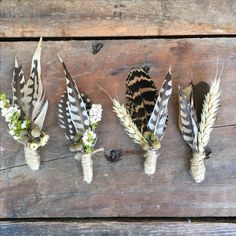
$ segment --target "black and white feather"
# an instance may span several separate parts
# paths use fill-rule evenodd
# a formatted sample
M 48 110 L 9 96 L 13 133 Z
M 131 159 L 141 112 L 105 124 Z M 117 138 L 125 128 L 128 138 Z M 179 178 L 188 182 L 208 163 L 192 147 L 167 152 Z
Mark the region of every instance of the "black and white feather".
M 60 101 L 58 107 L 59 126 L 65 130 L 65 135 L 67 139 L 73 142 L 76 135 L 82 135 L 85 131 L 85 130 L 89 128 L 89 118 L 88 113 L 91 106 L 90 98 L 88 98 L 78 90 L 75 82 L 71 76 L 65 64 L 59 56 L 61 61 L 64 71 L 66 79 L 67 88 L 62 96 Z
M 184 141 L 190 146 L 193 151 L 197 151 L 197 142 L 198 126 L 196 118 L 196 116 L 193 104 L 193 100 L 192 85 L 191 85 L 186 89 L 190 91 L 188 93 L 185 89 L 186 92 L 184 93 L 183 89 L 179 87 L 179 99 L 180 107 L 179 124 L 180 130 L 181 130 Z
M 30 75 L 30 78 L 26 81 L 23 74 L 22 66 L 18 65 L 17 59 L 15 59 L 15 67 L 13 75 L 12 87 L 13 91 L 13 103 L 18 105 L 21 111 L 22 118 L 31 120 L 35 124 L 41 129 L 42 129 L 48 106 L 48 102 L 45 97 L 45 93 L 42 82 L 41 77 L 41 64 L 40 64 L 42 44 L 42 39 L 41 37 L 37 47 L 32 60 Z
M 172 92 L 172 85 L 171 72 L 170 69 L 166 76 L 162 86 L 158 97 L 156 101 L 154 109 L 148 122 L 148 127 L 159 139 L 160 141 L 163 137 L 165 128 L 168 117 L 168 102 Z

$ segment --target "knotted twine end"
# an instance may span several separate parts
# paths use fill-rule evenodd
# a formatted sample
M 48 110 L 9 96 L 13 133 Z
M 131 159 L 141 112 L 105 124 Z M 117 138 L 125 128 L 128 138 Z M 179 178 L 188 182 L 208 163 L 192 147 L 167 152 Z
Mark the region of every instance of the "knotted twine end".
M 75 155 L 75 159 L 79 161 L 81 161 L 81 163 L 83 171 L 83 180 L 88 184 L 90 184 L 92 182 L 93 176 L 93 164 L 92 155 L 96 153 L 105 150 L 102 148 L 94 150 L 92 153 L 82 153 L 80 152 Z
M 25 146 L 24 149 L 26 164 L 33 170 L 39 170 L 40 166 L 40 157 L 37 151 L 38 150 L 32 150 L 29 146 Z
M 190 161 L 191 164 L 190 169 L 190 173 L 192 177 L 196 183 L 200 183 L 205 179 L 205 175 L 206 169 L 204 164 L 204 160 L 206 156 L 205 157 L 205 153 L 198 153 L 194 152 L 193 154 L 193 158 Z
M 145 160 L 144 163 L 144 170 L 147 175 L 153 175 L 156 171 L 156 167 L 157 157 L 159 156 L 159 152 L 158 151 L 153 149 L 150 149 L 146 151 L 144 155 Z

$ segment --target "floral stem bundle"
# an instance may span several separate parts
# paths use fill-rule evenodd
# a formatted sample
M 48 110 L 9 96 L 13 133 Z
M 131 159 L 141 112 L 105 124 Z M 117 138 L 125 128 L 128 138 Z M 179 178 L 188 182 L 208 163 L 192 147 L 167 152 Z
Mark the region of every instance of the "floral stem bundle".
M 166 76 L 159 94 L 153 81 L 146 70 L 142 68 L 139 69 L 135 69 L 130 72 L 126 81 L 126 107 L 124 104 L 120 104 L 117 99 L 111 99 L 113 103 L 113 110 L 117 115 L 127 134 L 136 143 L 140 145 L 145 152 L 144 157 L 145 158 L 144 165 L 144 170 L 147 175 L 153 175 L 156 170 L 156 162 L 159 155 L 160 143 L 163 138 L 168 116 L 168 103 L 172 90 L 171 72 L 169 71 Z
M 90 99 L 78 90 L 75 82 L 67 69 L 65 64 L 59 56 L 63 66 L 66 79 L 67 89 L 61 97 L 58 107 L 58 111 L 59 125 L 65 132 L 65 136 L 71 143 L 69 148 L 71 152 L 76 152 L 75 159 L 81 162 L 83 171 L 84 181 L 89 184 L 92 182 L 93 176 L 93 166 L 92 155 L 99 151 L 103 151 L 103 148 L 95 150 L 94 149 L 97 139 L 96 129 L 102 117 L 102 106 L 99 104 L 91 104 Z
M 4 93 L 0 93 L 0 111 L 5 120 L 8 124 L 9 132 L 15 140 L 24 145 L 24 149 L 26 164 L 32 169 L 37 171 L 40 167 L 40 157 L 37 150 L 40 146 L 44 146 L 48 142 L 49 136 L 42 131 L 43 125 L 48 107 L 48 102 L 45 97 L 45 93 L 41 79 L 41 67 L 40 63 L 42 42 L 42 37 L 39 42 L 36 50 L 32 59 L 32 62 L 30 74 L 30 79 L 25 80 L 22 67 L 18 65 L 17 59 L 15 57 L 15 64 L 12 85 L 13 95 L 12 104 Z
M 190 173 L 195 182 L 200 183 L 205 179 L 205 175 L 206 169 L 204 163 L 204 159 L 211 153 L 210 149 L 207 145 L 209 141 L 211 132 L 216 118 L 216 114 L 219 106 L 220 90 L 219 86 L 220 84 L 220 78 L 216 79 L 212 83 L 210 87 L 206 82 L 202 82 L 194 86 L 192 83 L 187 87 L 183 89 L 179 87 L 179 101 L 180 105 L 179 122 L 179 127 L 182 133 L 183 138 L 190 147 L 193 153 L 192 158 L 190 161 L 191 164 L 190 169 Z

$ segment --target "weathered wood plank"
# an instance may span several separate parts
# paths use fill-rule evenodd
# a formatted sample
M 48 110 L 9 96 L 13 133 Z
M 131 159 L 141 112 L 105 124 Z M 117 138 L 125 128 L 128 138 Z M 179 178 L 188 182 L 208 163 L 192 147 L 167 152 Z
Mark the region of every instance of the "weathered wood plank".
M 183 35 L 236 34 L 236 23 L 235 19 L 236 11 L 236 2 L 232 0 L 223 1 L 219 0 L 202 1 L 196 0 L 183 0 L 179 1 L 163 0 L 149 0 L 143 1 L 131 0 L 110 0 L 106 1 L 100 0 L 95 0 L 85 1 L 81 0 L 73 1 L 55 0 L 51 1 L 41 0 L 22 1 L 8 0 L 2 0 L 0 6 L 1 25 L 0 34 L 1 37 L 31 37 L 46 36 L 50 37 L 71 36 L 83 37 L 98 36 L 139 36 L 162 35 Z
M 16 235 L 14 236 L 29 235 L 33 236 L 36 235 L 54 235 L 58 236 L 71 235 L 78 235 L 78 234 L 87 236 L 92 235 L 100 236 L 101 235 L 105 235 L 109 236 L 118 235 L 122 236 L 129 235 L 141 236 L 141 235 L 164 236 L 166 235 L 171 236 L 181 235 L 182 236 L 190 236 L 188 235 L 197 236 L 218 236 L 216 235 L 235 236 L 236 234 L 236 223 L 209 223 L 197 222 L 193 223 L 181 222 L 160 222 L 156 221 L 146 222 L 147 221 L 141 222 L 123 222 L 113 221 L 111 222 L 97 221 L 95 222 L 0 222 L 0 234 L 3 236 L 8 236 Z
M 42 170 L 35 172 L 29 170 L 25 163 L 21 152 L 17 155 L 20 146 L 16 144 L 6 132 L 6 126 L 1 118 L 1 155 L 0 162 L 1 166 L 0 177 L 0 217 L 98 217 L 121 216 L 236 216 L 236 174 L 234 161 L 236 153 L 235 147 L 236 125 L 235 108 L 236 90 L 235 75 L 236 59 L 235 55 L 236 43 L 234 39 L 221 39 L 141 40 L 123 40 L 101 41 L 104 46 L 97 54 L 93 54 L 91 47 L 97 42 L 85 41 L 57 42 L 45 42 L 43 48 L 43 81 L 46 87 L 50 105 L 46 125 L 48 132 L 51 136 L 49 145 L 41 150 L 43 161 Z M 111 110 L 111 103 L 104 93 L 97 88 L 96 84 L 100 84 L 113 96 L 118 95 L 122 102 L 124 98 L 124 82 L 130 68 L 147 64 L 151 68 L 150 73 L 159 87 L 170 64 L 173 68 L 174 94 L 171 98 L 169 120 L 169 124 L 164 138 L 156 174 L 151 178 L 144 175 L 143 168 L 143 158 L 139 150 L 124 133 L 117 119 Z M 122 148 L 124 152 L 123 160 L 116 163 L 108 163 L 101 154 L 94 158 L 94 182 L 90 185 L 85 185 L 82 180 L 81 166 L 73 158 L 67 148 L 67 143 L 56 123 L 56 104 L 65 87 L 65 82 L 63 72 L 57 56 L 58 51 L 64 59 L 81 89 L 87 93 L 94 101 L 102 103 L 104 110 L 104 118 L 99 128 L 99 145 L 106 149 L 117 148 Z M 177 83 L 183 85 L 188 83 L 192 72 L 194 82 L 205 79 L 210 82 L 214 78 L 217 54 L 220 56 L 220 65 L 225 60 L 225 69 L 223 74 L 222 85 L 223 90 L 221 106 L 216 126 L 211 139 L 211 144 L 213 151 L 213 158 L 206 161 L 207 169 L 206 181 L 199 185 L 193 182 L 188 173 L 190 153 L 184 144 L 177 127 Z M 1 43 L 1 64 L 0 69 L 1 89 L 10 94 L 13 61 L 15 53 L 25 65 L 25 73 L 29 70 L 30 60 L 37 42 Z

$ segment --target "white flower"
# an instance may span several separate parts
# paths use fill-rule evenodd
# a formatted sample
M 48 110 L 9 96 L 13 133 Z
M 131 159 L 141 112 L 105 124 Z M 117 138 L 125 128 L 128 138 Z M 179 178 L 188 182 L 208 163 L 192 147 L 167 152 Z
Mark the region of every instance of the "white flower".
M 100 121 L 101 121 L 102 116 L 102 112 L 103 110 L 101 104 L 92 104 L 91 108 L 89 112 L 89 119 L 91 124 L 95 124 L 99 122 Z
M 94 131 L 87 129 L 84 134 L 82 138 L 83 143 L 84 145 L 93 146 L 94 142 L 94 141 L 96 138 L 96 133 Z
M 22 130 L 23 129 L 26 129 L 27 127 L 27 123 L 25 119 L 21 125 Z
M 15 134 L 14 130 L 9 130 L 10 136 L 11 134 L 14 138 Z
M 0 100 L 0 109 L 3 109 L 4 107 L 4 102 Z
M 8 113 L 8 109 L 4 107 L 3 107 L 1 111 L 2 112 L 2 116 L 4 116 L 5 117 Z

